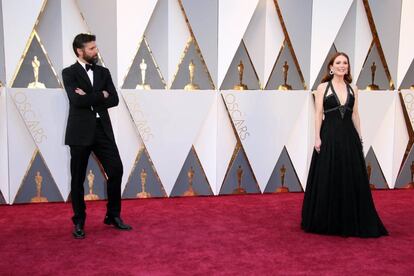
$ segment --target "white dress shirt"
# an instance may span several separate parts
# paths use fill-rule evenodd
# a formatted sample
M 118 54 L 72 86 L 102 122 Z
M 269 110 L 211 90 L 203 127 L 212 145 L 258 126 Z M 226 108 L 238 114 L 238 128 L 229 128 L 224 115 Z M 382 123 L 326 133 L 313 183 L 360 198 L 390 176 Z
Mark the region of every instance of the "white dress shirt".
M 86 70 L 86 64 L 79 59 L 77 60 L 80 65 L 82 65 L 82 66 L 86 72 L 88 76 L 92 86 L 93 88 L 93 82 L 94 84 L 93 80 L 94 74 L 93 70 Z M 100 117 L 98 113 L 96 113 L 96 118 L 100 118 Z M 93 108 L 91 105 L 91 109 L 93 112 Z

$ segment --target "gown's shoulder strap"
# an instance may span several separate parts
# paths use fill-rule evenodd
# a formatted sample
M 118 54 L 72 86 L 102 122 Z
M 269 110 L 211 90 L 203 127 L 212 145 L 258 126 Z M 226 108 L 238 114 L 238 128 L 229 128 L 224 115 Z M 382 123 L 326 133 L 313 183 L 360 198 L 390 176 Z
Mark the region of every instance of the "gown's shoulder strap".
M 347 84 L 348 90 L 351 95 L 354 96 L 354 91 L 352 87 L 348 82 Z
M 331 86 L 331 81 L 328 81 L 328 83 L 325 90 L 324 95 L 323 99 L 324 98 L 325 99 L 328 93 Z

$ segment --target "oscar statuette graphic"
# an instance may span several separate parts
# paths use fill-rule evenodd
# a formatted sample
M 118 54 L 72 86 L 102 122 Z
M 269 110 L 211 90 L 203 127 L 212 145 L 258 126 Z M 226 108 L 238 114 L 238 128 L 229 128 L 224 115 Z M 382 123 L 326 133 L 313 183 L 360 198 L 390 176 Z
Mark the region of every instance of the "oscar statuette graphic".
M 410 168 L 411 177 L 410 179 L 410 183 L 409 183 L 404 187 L 407 189 L 414 189 L 414 161 L 412 161 Z
M 236 85 L 232 88 L 235 90 L 248 90 L 248 88 L 246 84 L 243 84 L 244 64 L 243 66 L 243 64 L 241 60 L 237 67 L 238 72 L 239 76 L 239 84 Z
M 233 190 L 233 194 L 245 194 L 247 193 L 245 189 L 241 187 L 241 185 L 243 174 L 244 173 L 242 168 L 240 164 L 236 172 L 237 180 L 237 188 Z
M 284 82 L 283 84 L 278 86 L 277 90 L 284 90 L 282 91 L 292 90 L 292 86 L 288 84 L 287 85 L 288 74 L 289 66 L 287 62 L 288 61 L 285 61 L 283 67 L 282 65 L 283 70 Z
M 276 189 L 276 193 L 284 193 L 289 192 L 289 190 L 288 188 L 284 186 L 286 172 L 286 168 L 284 163 L 280 169 L 280 174 L 281 186 Z
M 191 60 L 189 64 L 189 74 L 190 84 L 189 82 L 186 86 L 185 84 L 184 90 L 187 91 L 199 90 L 200 89 L 199 85 L 198 85 L 194 83 L 195 69 L 195 63 L 194 65 L 193 60 Z
M 373 184 L 371 182 L 372 166 L 370 162 L 368 162 L 367 169 L 368 178 L 369 184 L 371 190 L 375 190 L 376 188 L 377 187 Z
M 40 62 L 37 57 L 38 56 L 34 56 L 34 57 L 31 64 L 32 64 L 34 77 L 34 82 L 29 83 L 28 87 L 26 88 L 37 88 L 35 89 L 42 88 L 46 88 L 44 84 L 40 82 L 39 81 L 39 72 Z
M 194 189 L 193 187 L 193 183 L 194 173 L 195 173 L 192 166 L 190 168 L 187 173 L 188 183 L 188 187 L 187 191 L 184 192 L 183 196 L 196 196 L 197 194 Z
M 31 199 L 31 202 L 34 203 L 48 202 L 47 198 L 42 196 L 41 197 L 41 192 L 43 177 L 41 176 L 39 171 L 37 171 L 35 176 L 36 192 L 36 196 Z
M 141 192 L 137 193 L 136 197 L 139 198 L 150 198 L 151 196 L 151 194 L 147 192 L 146 191 L 146 182 L 147 174 L 145 170 L 146 169 L 142 169 L 140 174 L 141 184 Z
M 144 59 L 143 58 L 140 64 L 141 78 L 141 84 L 138 84 L 136 87 L 136 89 L 143 90 L 150 90 L 151 88 L 149 84 L 146 84 L 146 74 L 147 64 L 146 64 Z
M 366 90 L 371 91 L 379 90 L 379 86 L 374 83 L 375 79 L 376 69 L 377 68 L 375 62 L 373 62 L 373 64 L 371 66 L 371 84 L 366 87 Z
M 89 172 L 87 176 L 89 190 L 88 194 L 84 196 L 84 200 L 98 200 L 100 199 L 98 195 L 93 193 L 94 182 L 95 176 L 92 171 L 93 170 L 89 170 Z

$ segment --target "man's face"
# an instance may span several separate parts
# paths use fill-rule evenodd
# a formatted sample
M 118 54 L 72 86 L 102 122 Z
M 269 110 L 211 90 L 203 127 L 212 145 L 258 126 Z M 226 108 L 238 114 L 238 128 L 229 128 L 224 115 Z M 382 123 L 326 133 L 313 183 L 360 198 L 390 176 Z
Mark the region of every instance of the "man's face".
M 98 60 L 98 50 L 96 46 L 96 42 L 94 41 L 90 41 L 92 42 L 85 43 L 83 48 L 79 49 L 78 50 L 79 56 L 87 62 L 93 64 L 91 63 L 96 63 Z

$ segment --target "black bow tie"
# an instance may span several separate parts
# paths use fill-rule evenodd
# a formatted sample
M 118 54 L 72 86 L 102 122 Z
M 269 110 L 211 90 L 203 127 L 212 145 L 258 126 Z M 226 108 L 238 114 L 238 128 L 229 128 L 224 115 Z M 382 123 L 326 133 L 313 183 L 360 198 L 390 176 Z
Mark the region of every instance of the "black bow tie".
M 96 66 L 94 65 L 96 64 L 86 64 L 86 71 L 92 70 L 93 71 L 94 71 Z

